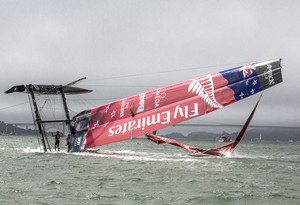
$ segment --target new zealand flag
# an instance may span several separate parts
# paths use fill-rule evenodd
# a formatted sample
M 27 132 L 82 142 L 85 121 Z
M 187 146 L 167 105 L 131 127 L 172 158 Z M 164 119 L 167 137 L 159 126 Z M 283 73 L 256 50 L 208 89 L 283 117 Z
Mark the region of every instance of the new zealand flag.
M 245 66 L 232 69 L 221 72 L 220 72 L 223 77 L 228 81 L 228 87 L 234 91 L 234 96 L 237 101 L 252 95 L 262 90 L 260 84 L 260 79 L 256 72 L 256 69 L 254 65 L 247 65 L 249 66 Z M 238 70 L 239 72 L 236 71 Z

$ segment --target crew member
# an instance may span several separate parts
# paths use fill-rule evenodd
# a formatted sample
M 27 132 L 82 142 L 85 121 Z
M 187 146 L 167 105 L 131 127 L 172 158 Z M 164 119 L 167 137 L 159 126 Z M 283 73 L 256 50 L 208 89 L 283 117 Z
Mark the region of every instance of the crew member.
M 55 151 L 57 149 L 59 152 L 60 138 L 61 137 L 64 135 L 58 131 L 57 132 L 54 136 L 55 136 Z

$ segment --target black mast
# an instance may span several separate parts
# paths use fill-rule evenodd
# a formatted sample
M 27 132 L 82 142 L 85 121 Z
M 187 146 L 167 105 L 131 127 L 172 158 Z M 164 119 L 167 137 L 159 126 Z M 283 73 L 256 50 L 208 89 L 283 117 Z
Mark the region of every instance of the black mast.
M 47 152 L 47 148 L 48 146 L 50 152 L 51 150 L 51 149 L 48 142 L 45 130 L 44 129 L 38 108 L 34 93 L 33 91 L 32 84 L 30 84 L 29 87 L 29 91 L 31 95 L 33 107 L 34 107 L 35 118 L 34 122 L 37 124 L 39 131 L 40 136 L 41 134 L 41 139 L 44 151 L 45 152 Z M 47 141 L 47 145 L 46 143 Z
M 67 121 L 66 119 L 66 124 L 67 124 L 69 129 L 69 133 L 71 133 L 71 121 L 69 113 L 69 111 L 66 100 L 65 94 L 63 88 L 62 84 L 61 86 L 60 84 L 60 90 L 62 98 L 64 108 L 66 117 Z

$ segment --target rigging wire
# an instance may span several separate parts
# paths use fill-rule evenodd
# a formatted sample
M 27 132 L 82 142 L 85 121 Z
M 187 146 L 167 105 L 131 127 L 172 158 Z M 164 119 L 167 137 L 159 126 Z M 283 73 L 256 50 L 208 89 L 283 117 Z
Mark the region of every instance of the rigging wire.
M 37 98 L 37 102 L 38 108 L 40 112 L 41 117 L 44 121 L 51 120 L 57 121 L 65 119 L 64 118 L 63 109 L 61 104 L 56 101 L 58 101 L 60 96 L 45 95 L 41 95 Z M 51 134 L 55 131 L 59 131 L 65 134 L 65 126 L 64 122 L 46 122 L 48 123 L 43 123 L 44 128 L 46 132 L 46 133 Z M 50 145 L 50 147 L 54 145 L 50 137 L 50 141 L 46 142 Z M 43 103 L 46 102 L 48 103 Z
M 220 67 L 238 65 L 249 64 L 249 61 L 245 62 L 242 62 L 225 64 L 213 65 L 205 66 L 190 68 L 177 69 L 160 71 L 155 72 L 151 72 L 135 74 L 131 74 L 120 76 L 107 77 L 101 78 L 97 78 L 93 79 L 85 80 L 85 82 L 99 81 L 104 80 L 118 79 L 122 78 L 135 77 L 149 75 L 164 74 L 174 72 L 180 72 L 190 70 L 196 70 L 208 68 Z M 254 62 L 252 61 L 251 61 L 252 63 Z
M 120 85 L 112 84 L 114 85 L 100 84 L 88 84 L 88 82 L 92 82 L 104 80 L 108 80 L 125 78 L 142 76 L 149 75 L 164 74 L 169 73 L 186 71 L 191 70 L 196 70 L 208 68 L 220 67 L 231 66 L 236 65 L 234 66 L 240 65 L 249 64 L 248 60 L 247 62 L 242 62 L 225 64 L 213 65 L 197 67 L 189 68 L 178 69 L 168 70 L 153 72 L 140 73 L 136 74 L 131 74 L 120 76 L 114 76 L 110 77 L 98 78 L 86 80 L 83 83 L 87 82 L 87 84 L 82 84 L 85 86 L 90 86 L 105 87 L 109 87 L 114 88 L 112 87 L 120 88 L 118 87 L 125 88 L 150 88 L 154 89 L 165 85 Z M 124 96 L 124 97 L 100 99 L 86 99 L 92 101 L 98 100 L 96 101 L 103 101 L 116 100 L 118 99 L 127 97 L 128 96 Z M 251 62 L 253 63 L 253 61 L 250 61 Z
M 164 85 L 122 85 L 108 84 L 104 85 L 106 84 L 84 84 L 84 86 L 99 87 L 110 87 L 125 88 L 151 88 L 160 87 Z
M 21 103 L 10 106 L 2 108 L 0 108 L 0 111 L 12 108 L 26 104 L 28 104 L 27 100 L 26 102 Z
M 80 96 L 79 97 L 79 98 L 82 103 L 82 105 L 83 103 L 86 109 L 90 108 L 91 105 L 93 107 L 98 106 L 93 103 L 90 103 L 87 98 L 86 100 L 84 97 Z

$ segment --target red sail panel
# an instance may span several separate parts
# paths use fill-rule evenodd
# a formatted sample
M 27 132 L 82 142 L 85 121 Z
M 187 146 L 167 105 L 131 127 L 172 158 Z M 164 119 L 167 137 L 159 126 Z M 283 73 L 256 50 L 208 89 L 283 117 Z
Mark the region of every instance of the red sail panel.
M 197 147 L 187 145 L 177 140 L 160 136 L 156 135 L 152 132 L 146 134 L 146 137 L 150 140 L 158 144 L 162 144 L 167 143 L 185 149 L 190 152 L 199 154 L 204 155 L 204 154 L 208 155 L 221 156 L 229 156 L 232 154 L 236 147 L 243 137 L 253 117 L 261 97 L 260 95 L 260 97 L 254 108 L 251 113 L 246 122 L 242 128 L 240 132 L 236 138 L 235 141 L 220 147 L 209 149 L 205 149 Z
M 149 132 L 167 127 L 202 115 L 213 110 L 221 108 L 221 104 L 226 105 L 236 101 L 234 97 L 234 92 L 230 89 L 226 87 L 217 90 L 214 94 L 219 101 L 214 102 L 207 94 L 207 100 L 211 101 L 208 104 L 193 92 L 193 88 L 188 92 L 190 86 L 193 81 L 202 82 L 203 86 L 210 83 L 212 95 L 213 93 L 213 85 L 227 84 L 227 80 L 223 78 L 221 74 L 215 74 L 211 81 L 211 82 L 206 83 L 206 77 L 188 81 L 168 87 L 162 88 L 118 101 L 114 103 L 92 109 L 91 112 L 91 119 L 86 141 L 86 148 L 107 144 L 132 138 L 143 135 Z M 197 91 L 198 87 L 194 89 Z
M 88 129 L 86 135 L 86 140 L 85 149 L 111 143 L 129 139 L 143 135 L 149 132 L 167 127 L 205 114 L 218 109 L 259 92 L 282 81 L 280 63 L 280 59 L 262 63 L 240 67 L 228 70 L 169 86 L 150 91 L 101 106 L 90 109 L 91 114 Z

